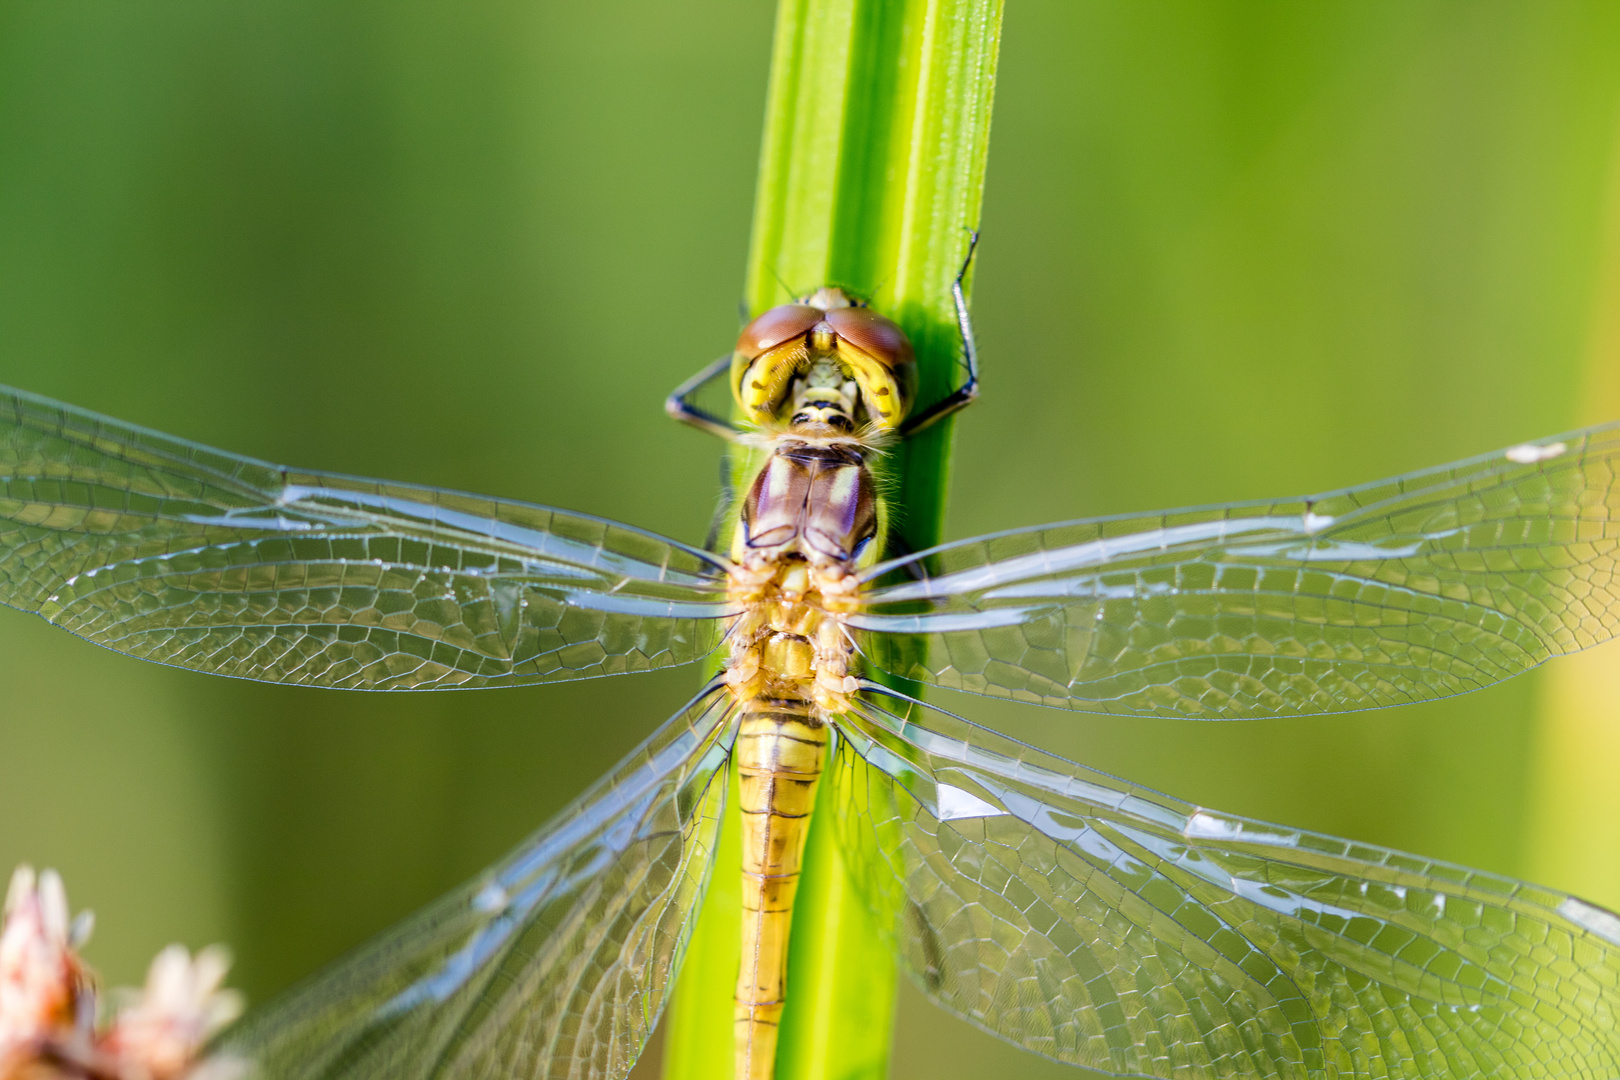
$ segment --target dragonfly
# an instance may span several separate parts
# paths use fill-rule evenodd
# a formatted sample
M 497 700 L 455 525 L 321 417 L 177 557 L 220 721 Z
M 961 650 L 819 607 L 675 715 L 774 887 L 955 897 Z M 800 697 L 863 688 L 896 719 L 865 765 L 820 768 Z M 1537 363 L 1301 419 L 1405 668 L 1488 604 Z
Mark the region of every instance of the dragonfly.
M 723 660 L 720 672 L 575 801 L 493 867 L 232 1029 L 221 1044 L 278 1080 L 513 1077 L 615 1080 L 629 1073 L 663 1011 L 712 871 L 717 837 L 734 769 L 745 823 L 743 953 L 736 1002 L 736 1080 L 769 1078 L 796 875 L 810 808 L 819 804 L 900 965 L 930 1000 L 988 1032 L 1044 1057 L 1120 1075 L 1160 1077 L 1605 1077 L 1620 1074 L 1620 916 L 1573 896 L 1485 872 L 1197 806 L 1100 772 L 880 684 L 875 676 L 1081 712 L 1207 720 L 1330 713 L 1429 701 L 1483 687 L 1617 635 L 1620 425 L 1596 427 L 1325 495 L 1060 522 L 884 556 L 886 448 L 973 401 L 979 383 L 962 276 L 952 286 L 966 378 L 941 402 L 918 405 L 910 343 L 897 325 L 835 287 L 761 314 L 727 354 L 676 390 L 669 411 L 741 445 L 756 469 L 732 516 L 729 548 L 712 550 L 583 513 L 456 491 L 284 467 L 205 447 L 13 389 L 0 389 L 0 601 L 120 653 L 196 671 L 277 683 L 390 692 L 523 686 Z M 700 387 L 725 379 L 745 420 L 736 423 L 695 405 Z

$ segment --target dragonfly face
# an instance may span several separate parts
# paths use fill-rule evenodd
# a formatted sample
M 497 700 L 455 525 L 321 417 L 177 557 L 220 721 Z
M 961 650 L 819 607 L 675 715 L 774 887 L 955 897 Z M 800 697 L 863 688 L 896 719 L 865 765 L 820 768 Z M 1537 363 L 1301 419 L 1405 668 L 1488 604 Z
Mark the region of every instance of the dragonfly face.
M 113 650 L 194 670 L 311 686 L 408 691 L 550 682 L 698 662 L 750 615 L 759 633 L 758 668 L 781 698 L 750 692 L 734 665 L 502 863 L 234 1030 L 226 1042 L 279 1080 L 625 1076 L 658 1018 L 709 875 L 729 767 L 750 775 L 756 825 L 790 813 L 818 754 L 851 870 L 906 968 L 929 998 L 987 1030 L 1044 1056 L 1119 1074 L 1164 1077 L 1600 1077 L 1620 1075 L 1620 917 L 1562 893 L 1402 853 L 1237 817 L 1140 788 L 863 681 L 860 669 L 1068 710 L 1205 719 L 1323 713 L 1436 699 L 1490 684 L 1620 632 L 1620 427 L 1602 426 L 1343 491 L 1301 498 L 1080 521 L 1002 532 L 874 562 L 859 498 L 756 499 L 750 537 L 773 529 L 756 598 L 742 594 L 749 549 L 730 558 L 590 515 L 464 493 L 286 468 L 189 443 L 17 391 L 0 390 L 0 599 Z M 861 443 L 865 389 L 850 365 L 855 431 L 817 434 L 828 448 Z M 951 406 L 920 402 L 893 429 L 902 438 Z M 764 1019 L 773 991 L 761 969 L 742 1026 Z M 799 397 L 849 414 L 850 391 L 838 384 Z M 767 882 L 786 848 L 765 838 L 751 871 Z M 798 349 L 838 308 L 818 308 L 817 323 L 761 347 Z M 755 927 L 764 940 L 784 897 L 761 890 Z M 708 428 L 730 429 L 677 397 L 671 408 Z M 809 493 L 826 463 L 788 477 Z M 833 542 L 802 541 L 812 518 Z M 731 354 L 707 370 L 729 377 Z
M 748 420 L 763 427 L 776 422 L 789 388 L 797 379 L 799 399 L 793 402 L 792 422 L 798 424 L 820 419 L 800 411 L 807 402 L 831 402 L 844 385 L 857 387 L 871 427 L 886 431 L 898 427 L 910 409 L 916 392 L 916 364 L 910 341 L 894 322 L 858 304 L 838 288 L 826 286 L 798 303 L 773 307 L 747 325 L 740 334 L 731 364 L 731 383 L 736 400 Z M 836 430 L 853 433 L 852 401 L 824 419 Z M 819 364 L 822 372 L 810 371 Z M 847 391 L 838 396 L 854 397 Z

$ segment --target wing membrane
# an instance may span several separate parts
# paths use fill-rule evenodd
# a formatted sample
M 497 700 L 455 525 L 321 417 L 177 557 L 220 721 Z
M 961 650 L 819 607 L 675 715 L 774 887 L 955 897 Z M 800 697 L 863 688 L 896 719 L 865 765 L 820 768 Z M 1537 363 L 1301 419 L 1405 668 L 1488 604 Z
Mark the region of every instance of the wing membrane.
M 913 704 L 905 717 L 863 704 L 858 715 L 839 718 L 840 744 L 834 775 L 847 860 L 893 936 L 902 962 L 931 999 L 991 1032 L 1046 1057 L 1115 1073 L 1192 1080 L 1220 1077 L 1545 1078 L 1612 1076 L 1620 1066 L 1620 917 L 1580 901 L 1526 884 L 1377 847 L 1203 810 L 1027 747 L 944 713 L 923 713 Z
M 260 1076 L 282 1080 L 476 1080 L 496 1076 L 534 1080 L 615 1080 L 629 1074 L 661 1012 L 707 880 L 724 794 L 724 768 L 733 738 L 729 695 L 710 689 L 660 728 L 652 737 L 504 861 L 226 1034 L 220 1049 L 253 1060 Z
M 723 566 L 710 554 L 613 522 L 519 502 L 323 473 L 293 471 L 189 443 L 0 387 L 0 602 L 34 613 L 100 645 L 156 662 L 263 681 L 388 690 L 509 685 L 579 678 L 686 663 L 712 651 L 724 613 Z
M 868 659 L 896 675 L 962 690 L 1087 711 L 1222 719 L 1372 708 L 1443 697 L 1490 685 L 1559 655 L 1607 640 L 1620 628 L 1620 584 L 1616 580 L 1616 547 L 1620 537 L 1620 427 L 1609 425 L 1423 472 L 1312 498 L 1072 522 L 961 541 L 877 566 L 868 580 L 903 571 L 916 578 L 873 590 L 868 612 L 853 619 Z

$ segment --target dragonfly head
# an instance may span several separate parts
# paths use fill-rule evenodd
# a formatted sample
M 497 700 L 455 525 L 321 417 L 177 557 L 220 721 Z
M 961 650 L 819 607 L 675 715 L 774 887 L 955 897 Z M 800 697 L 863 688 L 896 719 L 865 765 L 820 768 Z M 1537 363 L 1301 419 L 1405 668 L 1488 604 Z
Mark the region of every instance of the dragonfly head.
M 880 431 L 893 430 L 904 418 L 915 397 L 916 367 L 911 344 L 897 324 L 869 309 L 837 287 L 823 287 L 797 303 L 775 306 L 752 321 L 740 334 L 732 364 L 732 388 L 737 401 L 752 422 L 763 426 L 772 423 L 787 409 L 795 425 L 808 402 L 816 411 L 805 419 L 841 427 L 831 416 L 833 382 L 840 383 L 838 396 L 848 399 L 843 416 L 850 430 L 863 422 Z M 853 387 L 846 395 L 841 386 L 846 383 Z

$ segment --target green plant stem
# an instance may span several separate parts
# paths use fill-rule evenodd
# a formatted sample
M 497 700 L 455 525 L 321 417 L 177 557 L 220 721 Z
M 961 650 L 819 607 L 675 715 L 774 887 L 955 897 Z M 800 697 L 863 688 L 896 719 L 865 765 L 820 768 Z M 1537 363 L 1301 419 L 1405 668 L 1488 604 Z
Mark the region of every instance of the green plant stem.
M 920 404 L 936 401 L 961 381 L 961 353 L 950 290 L 980 213 L 1002 0 L 782 0 L 778 17 L 745 297 L 755 314 L 826 284 L 840 284 L 901 324 L 917 349 Z M 777 1055 L 780 1080 L 877 1080 L 887 1072 L 896 975 L 881 929 L 848 880 L 830 818 L 833 784 L 825 781 L 813 821 L 792 931 L 787 1006 Z M 732 1075 L 732 991 L 738 960 L 739 911 L 735 821 L 728 822 L 708 895 L 679 982 L 666 1045 L 666 1076 L 672 1080 L 715 1080 Z M 940 540 L 948 479 L 951 424 L 946 420 L 895 448 L 891 538 L 908 551 L 929 547 Z

